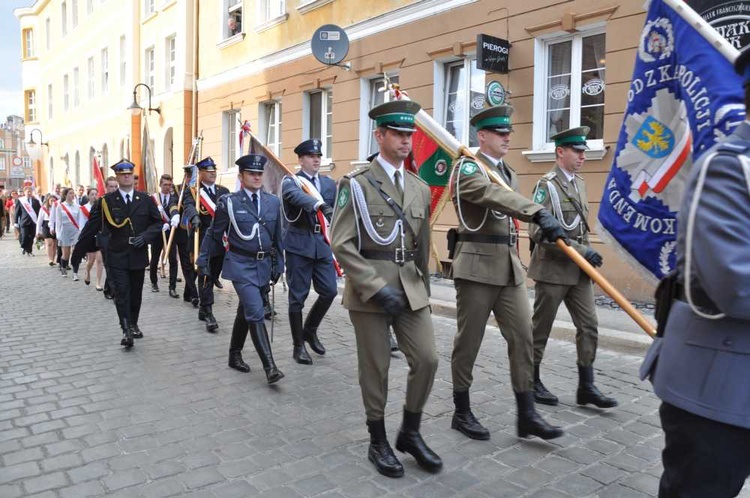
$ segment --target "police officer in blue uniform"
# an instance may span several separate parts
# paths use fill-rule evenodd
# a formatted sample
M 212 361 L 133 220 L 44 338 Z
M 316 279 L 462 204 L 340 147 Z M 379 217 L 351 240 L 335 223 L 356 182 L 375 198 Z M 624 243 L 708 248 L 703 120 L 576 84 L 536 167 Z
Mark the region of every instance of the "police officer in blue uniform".
M 253 154 L 241 157 L 236 161 L 242 188 L 237 192 L 221 197 L 216 204 L 215 217 L 203 240 L 198 260 L 199 280 L 210 276 L 212 270 L 209 266 L 210 255 L 223 251 L 222 236 L 227 233 L 229 248 L 224 259 L 222 276 L 232 281 L 239 298 L 252 340 L 259 355 L 269 384 L 275 383 L 285 376 L 275 365 L 264 319 L 264 312 L 261 288 L 271 281 L 277 282 L 284 270 L 284 259 L 281 242 L 280 202 L 277 197 L 262 190 L 262 175 L 267 158 Z M 241 353 L 248 330 L 234 329 L 230 343 L 229 358 L 231 367 L 233 361 L 243 364 Z
M 750 374 L 750 237 L 750 122 L 746 120 L 724 141 L 705 152 L 692 168 L 686 185 L 678 219 L 676 275 L 662 281 L 657 292 L 657 316 L 659 324 L 657 336 L 642 365 L 642 377 L 650 376 L 656 394 L 662 401 L 659 414 L 666 441 L 662 456 L 664 469 L 659 486 L 659 497 L 729 497 L 738 495 L 750 473 L 750 399 L 746 382 Z M 746 107 L 750 108 L 750 50 L 744 49 L 734 67 L 744 78 Z
M 325 241 L 317 215 L 321 211 L 330 223 L 336 194 L 336 182 L 329 177 L 319 174 L 322 152 L 322 142 L 316 138 L 301 142 L 295 149 L 301 169 L 295 176 L 287 176 L 282 184 L 283 211 L 288 225 L 284 234 L 287 268 L 286 273 L 289 290 L 289 316 L 293 342 L 293 359 L 301 364 L 312 364 L 312 360 L 305 347 L 305 340 L 314 352 L 320 355 L 325 354 L 325 349 L 317 335 L 318 327 L 337 294 L 336 274 L 330 245 Z M 318 297 L 310 310 L 303 326 L 302 311 L 312 283 Z M 307 194 L 302 188 L 303 182 L 314 195 Z
M 231 193 L 226 187 L 216 184 L 216 164 L 210 156 L 203 159 L 196 164 L 199 171 L 199 178 L 196 186 L 191 188 L 193 196 L 185 195 L 186 208 L 185 212 L 193 227 L 197 231 L 200 245 L 215 215 L 216 203 L 223 195 Z M 219 278 L 221 273 L 225 250 L 220 245 L 211 253 L 209 262 L 210 274 L 198 280 L 198 289 L 200 301 L 198 319 L 206 322 L 206 328 L 208 332 L 215 332 L 219 326 L 212 312 L 212 306 L 214 302 L 214 287 L 223 288 Z

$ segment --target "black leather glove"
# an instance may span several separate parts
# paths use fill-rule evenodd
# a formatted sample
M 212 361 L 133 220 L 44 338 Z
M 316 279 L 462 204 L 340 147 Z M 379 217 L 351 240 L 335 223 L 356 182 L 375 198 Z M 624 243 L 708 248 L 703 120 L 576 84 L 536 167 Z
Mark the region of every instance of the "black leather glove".
M 399 289 L 389 285 L 387 285 L 379 290 L 372 298 L 375 302 L 383 308 L 386 313 L 394 315 L 398 314 L 406 309 L 408 303 L 404 292 Z
M 140 248 L 145 247 L 146 243 L 146 242 L 142 235 L 139 235 L 132 238 L 131 245 L 136 248 Z
M 533 220 L 539 227 L 542 232 L 544 240 L 553 244 L 558 239 L 563 239 L 567 244 L 567 237 L 565 232 L 559 222 L 550 211 L 546 209 L 542 209 L 534 215 Z
M 601 255 L 597 252 L 590 248 L 588 248 L 585 253 L 584 258 L 594 267 L 600 267 L 603 263 L 603 259 Z
M 330 223 L 331 220 L 333 215 L 334 210 L 331 206 L 326 203 L 323 203 L 319 208 L 320 212 L 321 211 L 328 221 Z
M 201 220 L 199 215 L 194 215 L 190 221 L 191 225 L 194 229 L 199 229 L 201 226 Z

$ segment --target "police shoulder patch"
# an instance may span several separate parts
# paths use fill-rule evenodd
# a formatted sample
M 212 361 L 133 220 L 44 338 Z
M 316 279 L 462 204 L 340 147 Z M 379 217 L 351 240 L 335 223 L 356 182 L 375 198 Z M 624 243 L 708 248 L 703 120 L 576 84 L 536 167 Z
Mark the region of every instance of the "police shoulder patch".
M 547 194 L 547 190 L 544 186 L 540 185 L 537 189 L 533 200 L 535 203 L 539 204 L 543 203 L 546 198 Z
M 543 178 L 546 178 L 547 180 L 551 180 L 555 178 L 556 176 L 556 172 L 554 171 L 550 171 L 543 176 Z
M 460 170 L 461 173 L 468 176 L 471 175 L 475 174 L 478 170 L 478 166 L 475 162 L 469 161 L 465 161 Z
M 344 208 L 348 204 L 350 197 L 350 187 L 345 185 L 341 187 L 338 194 L 337 203 L 338 208 Z

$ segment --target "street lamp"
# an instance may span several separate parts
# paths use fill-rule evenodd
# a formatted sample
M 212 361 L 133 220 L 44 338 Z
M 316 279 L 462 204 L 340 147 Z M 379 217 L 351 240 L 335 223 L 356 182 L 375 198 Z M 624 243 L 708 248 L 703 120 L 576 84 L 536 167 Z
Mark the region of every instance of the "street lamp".
M 148 112 L 154 111 L 161 115 L 161 109 L 160 105 L 156 108 L 152 108 L 152 90 L 147 84 L 143 83 L 139 83 L 135 85 L 133 92 L 133 103 L 126 109 L 130 111 L 133 116 L 138 116 L 144 109 L 138 104 L 137 97 L 137 90 L 140 85 L 146 88 L 148 92 Z
M 43 135 L 41 129 L 36 128 L 29 131 L 29 141 L 25 145 L 26 150 L 30 158 L 34 161 L 38 161 L 42 159 L 42 146 L 49 146 L 48 142 L 43 142 Z M 34 132 L 38 132 L 40 137 L 39 139 L 39 143 L 35 143 L 33 136 Z

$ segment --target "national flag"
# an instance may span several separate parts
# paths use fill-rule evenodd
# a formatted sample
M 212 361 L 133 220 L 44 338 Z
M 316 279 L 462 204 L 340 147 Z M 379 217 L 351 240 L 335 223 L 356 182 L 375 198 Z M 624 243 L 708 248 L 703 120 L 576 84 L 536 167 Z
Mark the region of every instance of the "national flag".
M 675 254 L 677 218 L 685 183 L 692 163 L 717 141 L 731 133 L 732 129 L 744 119 L 742 79 L 734 72 L 731 61 L 738 52 L 681 0 L 651 0 L 645 24 L 639 38 L 635 66 L 611 171 L 606 181 L 598 216 L 601 234 L 630 256 L 631 262 L 652 280 L 661 278 L 675 268 Z
M 98 193 L 101 198 L 105 193 L 105 186 L 103 177 L 102 173 L 97 156 L 95 155 L 93 159 L 92 170 L 93 168 L 93 176 L 95 180 Z
M 421 129 L 417 129 L 412 136 L 412 152 L 410 158 L 405 161 L 406 169 L 416 174 L 429 185 L 431 192 L 430 215 L 434 213 L 435 209 L 443 195 L 448 184 L 452 159 L 450 155 L 442 149 Z
M 238 135 L 239 135 L 238 139 L 240 155 L 244 155 L 244 138 L 250 135 L 251 131 L 251 126 L 248 120 L 243 121 L 245 122 L 240 121 L 240 129 Z M 239 117 L 238 120 L 239 122 Z

